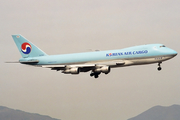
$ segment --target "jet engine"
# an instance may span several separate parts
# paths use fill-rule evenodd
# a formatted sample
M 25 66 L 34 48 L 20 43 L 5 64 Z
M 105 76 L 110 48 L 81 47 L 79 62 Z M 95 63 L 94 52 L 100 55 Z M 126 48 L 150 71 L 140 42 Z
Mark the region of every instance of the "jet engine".
M 62 73 L 69 74 L 79 74 L 80 70 L 79 68 L 70 68 L 68 69 L 67 69 L 63 71 L 62 72 Z
M 93 71 L 99 73 L 101 72 L 107 74 L 110 72 L 110 67 L 108 66 L 104 66 L 100 68 L 97 68 Z

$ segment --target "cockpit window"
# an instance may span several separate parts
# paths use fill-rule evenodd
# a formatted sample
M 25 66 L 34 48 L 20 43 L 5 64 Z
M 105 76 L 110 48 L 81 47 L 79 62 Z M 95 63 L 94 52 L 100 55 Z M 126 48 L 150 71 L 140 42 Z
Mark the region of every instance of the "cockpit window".
M 162 47 L 167 47 L 165 45 L 161 45 L 163 46 L 159 46 Z

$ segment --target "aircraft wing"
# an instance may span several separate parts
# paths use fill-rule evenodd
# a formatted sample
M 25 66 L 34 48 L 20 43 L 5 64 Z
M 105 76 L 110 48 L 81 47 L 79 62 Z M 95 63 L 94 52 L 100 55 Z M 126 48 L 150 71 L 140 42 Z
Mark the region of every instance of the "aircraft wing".
M 46 68 L 51 68 L 51 70 L 57 70 L 57 71 L 61 70 L 65 70 L 69 68 L 80 68 L 82 72 L 83 70 L 85 72 L 91 70 L 94 66 L 95 68 L 95 64 L 72 64 L 70 65 L 44 65 L 41 67 Z
M 113 66 L 120 65 L 124 65 L 126 63 L 122 60 L 115 60 L 111 61 L 102 61 L 104 62 L 101 61 L 96 63 L 96 65 L 97 65 L 100 66 L 98 65 L 102 66 L 100 65 Z
M 95 62 L 91 63 L 77 64 L 60 65 L 43 65 L 40 67 L 47 68 L 51 68 L 51 70 L 57 70 L 57 71 L 61 70 L 65 70 L 71 68 L 80 68 L 81 70 L 81 72 L 86 72 L 91 70 L 97 68 L 105 66 L 111 66 L 109 67 L 119 65 L 124 65 L 125 63 L 124 61 L 120 60 L 115 60 L 113 61 L 100 61 L 93 63 Z

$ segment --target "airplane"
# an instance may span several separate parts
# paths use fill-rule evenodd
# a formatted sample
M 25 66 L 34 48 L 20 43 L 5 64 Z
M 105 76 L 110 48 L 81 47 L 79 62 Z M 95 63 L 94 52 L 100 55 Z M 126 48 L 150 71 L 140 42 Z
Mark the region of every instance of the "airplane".
M 17 35 L 12 35 L 12 37 L 22 57 L 23 58 L 20 58 L 18 62 L 22 64 L 30 65 L 40 67 L 47 68 L 51 68 L 51 70 L 62 71 L 62 73 L 67 74 L 78 74 L 81 72 L 87 72 L 91 71 L 90 76 L 94 76 L 94 78 L 98 78 L 101 73 L 107 74 L 110 73 L 112 67 L 113 68 L 122 67 L 136 65 L 142 65 L 147 64 L 158 63 L 158 68 L 159 72 L 162 68 L 161 67 L 161 63 L 174 57 L 178 54 L 177 52 L 169 48 L 162 44 L 150 44 L 137 46 L 121 49 L 114 50 L 100 51 L 89 52 L 77 53 L 68 54 L 52 55 L 48 55 L 29 41 L 26 38 L 19 34 L 15 34 Z

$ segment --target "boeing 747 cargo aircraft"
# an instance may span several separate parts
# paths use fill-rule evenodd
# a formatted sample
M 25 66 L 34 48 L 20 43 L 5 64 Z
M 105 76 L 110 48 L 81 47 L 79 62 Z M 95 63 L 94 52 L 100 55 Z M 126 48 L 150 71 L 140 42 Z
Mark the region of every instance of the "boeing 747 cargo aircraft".
M 101 73 L 108 74 L 111 70 L 112 68 L 128 66 L 135 65 L 140 65 L 147 64 L 158 63 L 158 68 L 159 72 L 161 70 L 161 66 L 160 66 L 162 62 L 170 59 L 176 56 L 177 52 L 169 48 L 162 44 L 152 44 L 136 46 L 127 48 L 114 50 L 100 51 L 90 52 L 76 53 L 70 54 L 52 55 L 48 55 L 25 38 L 21 35 L 17 34 L 18 35 L 12 35 L 13 38 L 18 48 L 18 49 L 22 56 L 23 57 L 19 59 L 20 64 L 25 64 L 35 66 L 46 68 L 51 68 L 51 70 L 62 71 L 62 73 L 69 74 L 78 74 L 81 72 L 86 72 L 91 71 L 90 76 L 95 76 L 93 77 L 98 78 Z

